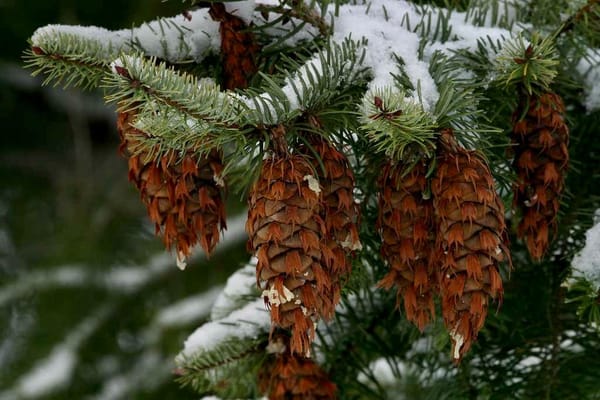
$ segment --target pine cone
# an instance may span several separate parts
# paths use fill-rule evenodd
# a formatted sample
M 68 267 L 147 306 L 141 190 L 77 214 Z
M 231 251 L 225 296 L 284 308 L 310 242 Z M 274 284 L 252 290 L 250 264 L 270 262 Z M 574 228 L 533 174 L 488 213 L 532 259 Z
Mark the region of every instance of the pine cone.
M 258 70 L 256 63 L 260 47 L 257 43 L 253 34 L 242 19 L 227 12 L 224 5 L 221 3 L 211 2 L 209 12 L 213 20 L 221 22 L 219 28 L 221 39 L 221 54 L 223 73 L 223 87 L 226 89 L 240 89 L 248 87 L 248 82 Z
M 540 96 L 523 97 L 513 117 L 514 126 L 511 138 L 514 145 L 515 156 L 513 166 L 517 174 L 517 180 L 514 190 L 514 206 L 521 210 L 522 218 L 518 227 L 518 235 L 526 241 L 527 248 L 533 259 L 540 260 L 547 251 L 551 236 L 555 235 L 557 226 L 556 218 L 559 208 L 560 196 L 563 190 L 565 177 L 569 159 L 568 148 L 569 130 L 564 120 L 564 104 L 559 95 L 552 93 L 546 93 Z
M 378 183 L 379 189 L 379 211 L 377 226 L 382 238 L 381 252 L 384 260 L 390 265 L 390 270 L 378 285 L 389 290 L 394 284 L 397 288 L 397 305 L 403 300 L 406 317 L 422 331 L 435 315 L 434 294 L 436 279 L 429 257 L 434 243 L 433 232 L 433 204 L 431 200 L 423 198 L 427 188 L 427 164 L 420 162 L 413 166 L 388 162 L 384 167 Z
M 257 282 L 266 281 L 263 287 L 265 299 L 271 309 L 273 329 L 278 327 L 292 331 L 291 351 L 304 355 L 310 354 L 310 346 L 314 338 L 316 321 L 321 317 L 332 315 L 335 306 L 336 296 L 335 285 L 331 282 L 330 275 L 321 264 L 323 254 L 321 239 L 325 231 L 325 225 L 319 215 L 319 186 L 310 163 L 300 155 L 276 155 L 263 161 L 259 178 L 251 190 L 248 217 L 246 228 L 250 238 L 248 244 L 249 250 L 254 251 L 257 258 Z
M 134 112 L 121 112 L 118 116 L 117 126 L 121 139 L 120 149 L 123 155 L 129 158 L 129 180 L 134 182 L 139 191 L 151 219 L 155 224 L 156 234 L 162 234 L 165 245 L 169 249 L 174 246 L 177 250 L 178 266 L 185 267 L 185 260 L 189 255 L 193 246 L 198 242 L 209 256 L 220 239 L 220 231 L 226 228 L 225 219 L 225 208 L 222 194 L 220 177 L 223 167 L 220 155 L 216 150 L 211 151 L 207 157 L 197 160 L 190 151 L 178 162 L 174 156 L 163 156 L 160 162 L 155 162 L 147 151 L 138 152 L 141 137 L 147 134 L 131 126 L 136 116 Z
M 259 390 L 268 396 L 269 400 L 327 400 L 335 399 L 337 388 L 324 371 L 311 359 L 293 354 L 288 351 L 289 338 L 279 337 L 268 346 L 272 349 L 277 348 L 274 362 L 268 361 L 264 364 L 266 368 L 259 373 Z
M 332 281 L 337 281 L 346 277 L 351 273 L 352 264 L 348 255 L 362 248 L 359 237 L 357 226 L 360 214 L 359 207 L 354 201 L 354 176 L 349 163 L 345 155 L 337 150 L 333 145 L 323 138 L 316 137 L 311 140 L 311 149 L 305 149 L 304 153 L 313 159 L 313 167 L 321 184 L 322 196 L 320 217 L 324 220 L 326 233 L 323 238 L 325 243 L 322 264 L 326 266 L 332 277 Z M 314 158 L 312 151 L 316 152 L 318 159 Z
M 451 130 L 445 130 L 441 134 L 438 146 L 437 167 L 432 182 L 432 190 L 437 227 L 436 252 L 433 263 L 441 268 L 440 287 L 444 320 L 453 342 L 453 358 L 457 363 L 468 350 L 485 322 L 489 299 L 502 300 L 503 290 L 498 265 L 509 254 L 506 244 L 506 230 L 503 205 L 495 190 L 492 175 L 482 156 L 475 151 L 469 151 L 459 146 L 454 138 Z

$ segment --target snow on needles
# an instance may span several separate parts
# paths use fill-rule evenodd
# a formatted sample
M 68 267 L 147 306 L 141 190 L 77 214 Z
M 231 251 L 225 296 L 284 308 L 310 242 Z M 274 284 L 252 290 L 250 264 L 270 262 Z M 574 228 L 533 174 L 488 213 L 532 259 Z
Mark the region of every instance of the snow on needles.
M 44 49 L 59 37 L 66 38 L 71 37 L 95 41 L 98 46 L 96 55 L 101 57 L 106 61 L 111 61 L 122 51 L 141 50 L 148 56 L 154 56 L 173 62 L 179 62 L 191 59 L 198 61 L 202 60 L 208 51 L 220 49 L 219 24 L 211 19 L 207 9 L 199 9 L 184 15 L 178 15 L 174 17 L 158 19 L 144 24 L 136 28 L 111 31 L 101 27 L 87 26 L 47 25 L 36 30 L 31 38 L 32 45 Z
M 188 357 L 199 351 L 213 349 L 220 344 L 232 338 L 243 339 L 256 337 L 263 333 L 268 332 L 270 324 L 270 316 L 265 307 L 263 298 L 259 298 L 234 311 L 226 317 L 220 320 L 209 322 L 200 327 L 188 337 L 184 344 L 184 348 L 178 357 Z
M 216 299 L 211 316 L 213 320 L 200 326 L 185 342 L 183 351 L 179 354 L 178 359 L 188 357 L 199 351 L 209 350 L 232 338 L 244 339 L 256 337 L 262 333 L 268 332 L 270 325 L 270 315 L 266 309 L 263 298 L 257 298 L 255 271 L 256 259 L 253 258 L 248 264 L 240 269 L 229 278 L 220 296 Z
M 590 49 L 585 57 L 583 57 L 577 66 L 577 70 L 584 78 L 585 105 L 588 112 L 591 112 L 600 108 L 600 85 L 597 84 L 600 80 L 600 49 Z
M 574 277 L 580 277 L 585 279 L 591 283 L 596 291 L 600 291 L 600 209 L 596 211 L 595 224 L 586 233 L 586 242 L 584 248 L 572 259 L 572 265 L 574 269 L 573 274 Z

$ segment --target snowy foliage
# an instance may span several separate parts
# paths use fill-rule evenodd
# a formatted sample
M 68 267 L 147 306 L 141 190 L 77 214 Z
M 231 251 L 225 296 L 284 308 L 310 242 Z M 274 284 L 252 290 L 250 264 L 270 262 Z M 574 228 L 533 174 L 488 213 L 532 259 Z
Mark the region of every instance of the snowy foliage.
M 586 232 L 586 240 L 584 248 L 573 258 L 572 263 L 574 268 L 573 272 L 573 276 L 583 278 L 590 282 L 594 288 L 596 292 L 600 292 L 600 210 L 596 210 L 595 225 Z

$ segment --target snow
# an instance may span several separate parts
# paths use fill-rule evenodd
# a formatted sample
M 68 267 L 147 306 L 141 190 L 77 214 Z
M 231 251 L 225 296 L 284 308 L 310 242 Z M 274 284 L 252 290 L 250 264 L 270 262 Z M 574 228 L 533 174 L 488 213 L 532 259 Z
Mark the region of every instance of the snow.
M 573 272 L 573 276 L 582 278 L 590 282 L 596 291 L 600 291 L 600 208 L 596 212 L 594 224 L 586 233 L 586 242 L 584 248 L 572 259 Z
M 155 20 L 135 28 L 110 31 L 104 28 L 94 26 L 62 25 L 47 25 L 36 30 L 31 38 L 32 45 L 44 48 L 55 41 L 57 36 L 65 38 L 74 36 L 93 41 L 97 44 L 96 55 L 106 61 L 111 61 L 119 55 L 120 51 L 128 51 L 140 49 L 148 56 L 154 56 L 173 62 L 180 62 L 192 59 L 200 62 L 209 51 L 217 51 L 220 47 L 220 36 L 218 32 L 219 24 L 211 19 L 206 8 L 189 12 L 190 19 L 183 15 Z
M 194 296 L 188 297 L 159 311 L 156 317 L 156 322 L 159 326 L 166 327 L 173 327 L 185 325 L 209 316 L 212 307 L 216 299 L 220 294 L 223 288 L 222 286 L 215 286 L 209 290 Z
M 255 0 L 245 0 L 243 1 L 233 1 L 224 3 L 226 11 L 242 19 L 246 24 L 250 24 L 252 21 L 255 5 Z
M 223 318 L 230 314 L 237 306 L 240 299 L 251 297 L 257 298 L 258 294 L 256 287 L 256 258 L 252 257 L 248 264 L 241 268 L 229 277 L 224 289 L 215 301 L 211 313 L 211 320 L 217 320 Z
M 404 69 L 414 87 L 420 87 L 425 109 L 430 109 L 436 102 L 439 95 L 437 88 L 428 70 L 428 64 L 416 57 L 419 48 L 420 38 L 417 34 L 410 31 L 401 26 L 400 22 L 405 14 L 415 15 L 415 11 L 412 5 L 404 1 L 375 0 L 367 4 L 347 5 L 340 8 L 339 16 L 335 21 L 334 39 L 340 42 L 350 35 L 355 39 L 366 38 L 368 42 L 366 49 L 365 64 L 370 67 L 373 77 L 369 85 L 370 89 L 388 86 L 394 84 L 392 73 L 396 75 L 399 71 L 394 55 L 400 56 L 405 63 Z
M 259 298 L 234 311 L 226 317 L 220 320 L 209 322 L 200 327 L 188 337 L 184 344 L 184 349 L 177 358 L 188 357 L 199 351 L 212 349 L 218 345 L 230 339 L 235 338 L 239 339 L 254 338 L 263 333 L 268 332 L 270 325 L 270 316 L 265 307 L 263 299 Z
M 74 328 L 70 332 L 62 342 L 55 346 L 47 357 L 37 361 L 30 370 L 21 376 L 13 389 L 0 393 L 0 400 L 19 398 L 23 399 L 36 398 L 67 386 L 70 382 L 78 360 L 77 351 L 96 330 L 99 325 L 105 321 L 110 314 L 111 309 L 107 306 L 102 306 L 96 312 L 85 319 Z
M 600 85 L 597 84 L 600 80 L 600 49 L 590 49 L 584 58 L 583 56 L 577 66 L 577 70 L 584 78 L 584 87 L 585 99 L 584 103 L 588 112 L 594 111 L 600 108 Z
M 41 360 L 34 368 L 34 369 L 20 379 L 17 391 L 19 395 L 25 398 L 34 398 L 48 393 L 57 388 L 65 386 L 70 380 L 73 371 L 77 361 L 77 358 L 73 350 L 70 346 L 59 346 L 53 350 L 51 354 L 45 359 Z

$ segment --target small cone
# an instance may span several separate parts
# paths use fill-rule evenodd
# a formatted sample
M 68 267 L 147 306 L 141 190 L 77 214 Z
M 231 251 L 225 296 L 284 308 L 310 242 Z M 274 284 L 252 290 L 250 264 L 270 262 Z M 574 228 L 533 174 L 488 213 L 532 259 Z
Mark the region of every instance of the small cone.
M 313 137 L 311 143 L 311 149 L 305 149 L 304 153 L 313 159 L 313 166 L 320 184 L 322 203 L 321 201 L 320 216 L 324 222 L 326 232 L 323 238 L 326 242 L 323 263 L 332 275 L 332 280 L 338 281 L 347 277 L 351 272 L 352 264 L 349 257 L 353 252 L 362 248 L 358 232 L 358 224 L 360 213 L 358 205 L 354 200 L 354 176 L 349 163 L 345 155 L 337 150 L 331 143 L 320 137 Z M 314 158 L 312 151 L 316 152 L 318 159 Z
M 260 48 L 255 39 L 253 33 L 248 30 L 248 27 L 242 19 L 227 12 L 223 3 L 211 2 L 209 12 L 213 20 L 221 22 L 219 29 L 221 37 L 221 54 L 223 73 L 223 87 L 230 90 L 237 89 L 242 89 L 248 87 L 248 82 L 258 70 L 256 62 Z
M 451 130 L 446 130 L 441 133 L 438 144 L 437 167 L 432 180 L 432 190 L 437 229 L 436 248 L 433 263 L 440 267 L 440 288 L 442 299 L 442 308 L 445 324 L 451 335 L 454 361 L 458 362 L 469 349 L 484 324 L 490 299 L 501 301 L 503 293 L 502 283 L 498 267 L 500 262 L 509 255 L 505 242 L 507 236 L 504 218 L 504 207 L 495 190 L 492 175 L 482 156 L 475 151 L 469 151 L 459 146 L 454 138 Z
M 331 275 L 321 263 L 324 246 L 321 241 L 326 229 L 320 215 L 320 193 L 318 184 L 314 185 L 315 178 L 312 166 L 302 155 L 273 155 L 264 161 L 259 178 L 250 192 L 248 219 L 246 226 L 249 237 L 248 247 L 257 256 L 257 281 L 266 283 L 262 286 L 264 298 L 271 310 L 272 329 L 281 328 L 291 331 L 290 351 L 306 356 L 310 355 L 310 347 L 315 335 L 315 324 L 319 318 L 332 315 L 339 296 L 339 290 L 331 279 Z
M 514 206 L 519 208 L 522 214 L 518 229 L 518 236 L 524 240 L 533 259 L 539 261 L 547 251 L 551 238 L 556 232 L 557 224 L 556 220 L 561 196 L 564 186 L 565 174 L 568 166 L 569 156 L 568 152 L 569 130 L 564 120 L 564 104 L 559 95 L 552 93 L 546 93 L 540 96 L 524 96 L 514 114 L 514 123 L 511 138 L 514 145 L 515 157 L 513 163 L 513 167 L 517 174 L 517 180 L 514 190 Z
M 324 371 L 312 360 L 289 352 L 289 338 L 282 336 L 273 341 L 270 347 L 277 347 L 279 351 L 275 356 L 274 362 L 266 361 L 264 370 L 259 373 L 259 389 L 262 393 L 267 395 L 269 400 L 329 400 L 337 398 L 336 394 L 337 388 Z
M 431 200 L 424 198 L 427 188 L 427 165 L 421 161 L 415 165 L 397 165 L 389 161 L 384 167 L 378 183 L 379 189 L 379 212 L 377 225 L 382 241 L 381 254 L 391 268 L 378 285 L 387 289 L 397 286 L 397 304 L 403 303 L 407 319 L 412 322 L 422 331 L 435 316 L 434 293 L 436 278 L 429 257 L 434 243 L 433 230 L 433 204 Z
M 197 161 L 190 151 L 181 161 L 176 161 L 175 157 L 163 156 L 160 162 L 155 162 L 147 151 L 138 152 L 141 137 L 147 135 L 131 125 L 135 119 L 135 112 L 121 112 L 118 116 L 117 126 L 121 139 L 120 149 L 123 155 L 129 158 L 129 180 L 134 182 L 148 211 L 149 216 L 155 224 L 157 234 L 161 234 L 168 250 L 174 246 L 177 252 L 178 266 L 185 267 L 185 260 L 189 255 L 193 246 L 198 242 L 209 256 L 219 240 L 221 230 L 226 228 L 225 221 L 225 211 L 220 177 L 223 167 L 219 153 L 215 149 L 204 158 Z

